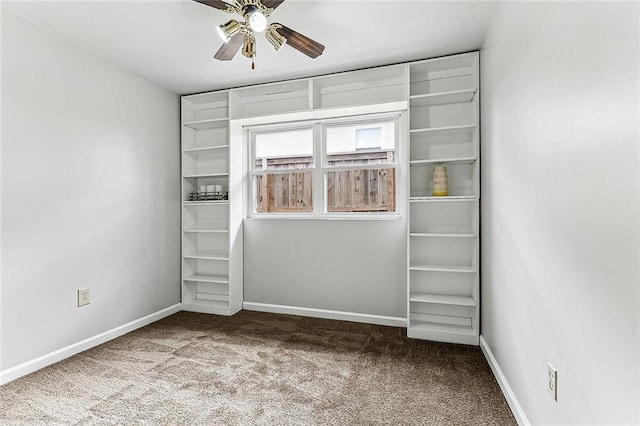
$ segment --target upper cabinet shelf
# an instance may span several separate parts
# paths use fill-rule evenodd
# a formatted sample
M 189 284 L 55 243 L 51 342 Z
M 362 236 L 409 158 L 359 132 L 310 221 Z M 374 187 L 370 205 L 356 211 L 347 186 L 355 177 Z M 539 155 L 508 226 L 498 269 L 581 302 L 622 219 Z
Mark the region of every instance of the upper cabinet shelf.
M 472 164 L 478 160 L 474 157 L 461 157 L 459 158 L 445 158 L 435 159 L 415 160 L 411 160 L 409 164 L 413 165 L 441 164 L 445 165 L 466 164 Z
M 425 106 L 442 105 L 456 103 L 472 102 L 477 89 L 469 89 L 467 90 L 458 90 L 446 92 L 429 94 L 412 95 L 410 98 L 411 105 L 412 107 Z
M 219 118 L 215 119 L 200 120 L 198 121 L 185 122 L 184 125 L 195 130 L 202 130 L 218 128 L 222 127 L 226 127 L 228 124 L 228 118 Z
M 221 145 L 217 146 L 208 146 L 196 148 L 192 148 L 186 149 L 183 151 L 186 153 L 199 153 L 209 151 L 220 150 L 229 148 L 229 145 Z
M 413 129 L 409 130 L 411 134 L 422 133 L 428 133 L 451 134 L 459 132 L 472 132 L 478 127 L 474 124 L 466 124 L 462 125 L 446 126 L 436 127 L 432 127 Z
M 309 80 L 296 80 L 280 83 L 274 83 L 232 90 L 231 93 L 231 118 L 235 119 L 305 111 L 310 109 Z
M 407 82 L 408 64 L 387 66 L 284 82 L 266 84 L 230 90 L 230 116 L 231 120 L 282 114 L 308 112 L 315 110 L 322 110 L 384 104 L 407 101 Z
M 473 92 L 477 89 L 478 85 L 475 69 L 478 63 L 478 56 L 474 53 L 458 55 L 454 58 L 450 57 L 438 58 L 415 63 L 410 66 L 410 95 L 412 98 L 426 95 L 431 95 L 458 92 Z M 456 102 L 465 102 L 463 99 Z
M 229 175 L 229 173 L 205 173 L 201 174 L 194 174 L 184 175 L 183 178 L 195 178 L 193 179 L 202 178 L 225 177 Z
M 334 75 L 319 77 L 312 79 L 313 93 L 313 109 L 319 109 L 347 107 L 361 105 L 378 104 L 406 100 L 406 66 L 389 66 L 344 73 Z
M 226 122 L 229 117 L 229 92 L 227 91 L 209 93 L 182 97 L 182 120 L 185 126 L 189 127 L 196 130 L 208 129 L 225 126 Z

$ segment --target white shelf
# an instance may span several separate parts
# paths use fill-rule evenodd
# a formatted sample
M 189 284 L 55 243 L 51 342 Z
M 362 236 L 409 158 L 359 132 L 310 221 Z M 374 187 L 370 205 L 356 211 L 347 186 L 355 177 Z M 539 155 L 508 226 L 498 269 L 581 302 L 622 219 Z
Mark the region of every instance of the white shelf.
M 183 232 L 186 233 L 229 233 L 229 230 L 224 230 L 206 229 L 184 229 Z
M 230 204 L 228 200 L 221 200 L 219 201 L 184 201 L 183 204 L 185 206 L 199 206 L 204 205 L 202 206 L 211 205 L 226 205 Z
M 230 173 L 209 173 L 207 174 L 200 174 L 184 175 L 183 178 L 196 178 L 194 179 L 201 178 L 205 178 L 224 177 L 228 177 Z
M 470 266 L 443 265 L 442 265 L 411 265 L 409 268 L 410 271 L 419 271 L 442 272 L 465 273 L 476 273 L 476 269 L 474 267 Z
M 185 122 L 184 125 L 195 130 L 201 130 L 217 128 L 226 126 L 228 123 L 228 118 L 218 118 L 220 119 L 199 120 L 197 121 Z
M 413 302 L 439 304 L 461 306 L 465 306 L 474 307 L 477 305 L 475 300 L 470 297 L 461 296 L 441 295 L 432 294 L 424 293 L 412 292 L 410 296 L 410 301 Z
M 182 310 L 192 312 L 229 316 L 231 315 L 231 311 L 229 307 L 229 303 L 220 301 L 199 300 L 191 300 L 184 302 L 182 306 Z
M 466 326 L 436 323 L 417 321 L 410 321 L 410 329 L 417 331 L 424 331 L 440 333 L 454 334 L 470 336 L 475 336 L 475 332 L 473 328 Z
M 464 131 L 470 131 L 475 130 L 477 126 L 474 124 L 469 124 L 467 125 L 463 125 L 440 127 L 433 127 L 427 128 L 411 129 L 410 132 L 411 134 L 422 133 L 452 133 Z
M 214 301 L 219 302 L 224 302 L 228 303 L 229 299 L 228 295 L 213 294 L 207 293 L 200 293 L 200 292 L 196 294 L 196 300 Z
M 458 103 L 471 102 L 475 95 L 477 89 L 469 89 L 467 90 L 460 90 L 429 94 L 414 95 L 410 97 L 411 107 L 439 105 Z
M 221 145 L 217 146 L 211 146 L 195 148 L 186 149 L 182 152 L 189 153 L 195 153 L 204 152 L 208 151 L 225 149 L 229 148 L 229 145 Z
M 410 163 L 412 165 L 421 165 L 444 164 L 472 164 L 477 161 L 477 157 L 459 157 L 457 158 L 430 159 L 420 160 L 411 160 Z
M 417 237 L 438 238 L 475 238 L 477 235 L 470 233 L 410 233 L 409 236 L 412 237 Z
M 411 203 L 424 202 L 461 202 L 476 201 L 478 197 L 474 196 L 440 196 L 436 197 L 432 196 L 411 196 L 409 200 Z
M 225 253 L 220 253 L 222 254 L 200 255 L 196 254 L 192 255 L 184 255 L 183 258 L 186 259 L 207 260 L 223 261 L 227 261 L 229 260 L 229 256 Z
M 184 277 L 182 281 L 193 282 L 205 282 L 209 283 L 228 284 L 229 282 L 229 276 L 223 276 L 201 275 L 194 275 L 192 276 Z

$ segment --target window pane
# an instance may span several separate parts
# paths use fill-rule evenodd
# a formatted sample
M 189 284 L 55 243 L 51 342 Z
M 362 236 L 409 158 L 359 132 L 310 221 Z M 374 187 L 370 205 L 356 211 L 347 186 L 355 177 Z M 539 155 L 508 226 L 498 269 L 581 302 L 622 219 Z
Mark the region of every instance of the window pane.
M 254 189 L 256 213 L 275 212 L 309 212 L 313 211 L 312 197 L 312 172 L 309 171 L 297 172 L 273 174 L 254 175 Z
M 356 129 L 356 150 L 369 149 L 380 149 L 382 145 L 382 127 L 375 127 L 373 128 L 362 128 Z
M 329 167 L 369 164 L 378 164 L 393 163 L 395 159 L 395 121 L 387 121 L 386 122 L 370 123 L 342 126 L 331 126 L 326 128 L 326 162 Z
M 255 135 L 255 170 L 261 170 L 296 169 L 313 167 L 313 128 L 284 131 L 260 133 Z
M 395 168 L 381 169 L 371 168 L 373 169 L 334 171 L 326 172 L 326 186 L 327 212 L 395 212 Z

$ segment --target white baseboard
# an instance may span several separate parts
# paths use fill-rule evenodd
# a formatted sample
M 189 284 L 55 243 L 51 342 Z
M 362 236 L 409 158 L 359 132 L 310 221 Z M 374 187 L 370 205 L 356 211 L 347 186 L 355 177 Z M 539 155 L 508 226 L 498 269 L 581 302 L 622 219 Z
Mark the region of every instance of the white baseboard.
M 407 323 L 406 318 L 368 314 L 357 313 L 310 308 L 249 302 L 243 302 L 243 310 L 294 315 L 319 318 L 365 323 L 397 327 L 406 327 Z
M 180 311 L 183 305 L 179 303 L 159 311 L 97 335 L 42 356 L 9 369 L 0 372 L 0 385 L 3 385 L 14 380 L 79 353 L 147 325 Z
M 480 337 L 480 347 L 486 358 L 507 402 L 513 413 L 518 425 L 523 426 L 530 426 L 531 424 L 525 414 L 514 393 L 496 360 L 490 348 L 482 335 Z

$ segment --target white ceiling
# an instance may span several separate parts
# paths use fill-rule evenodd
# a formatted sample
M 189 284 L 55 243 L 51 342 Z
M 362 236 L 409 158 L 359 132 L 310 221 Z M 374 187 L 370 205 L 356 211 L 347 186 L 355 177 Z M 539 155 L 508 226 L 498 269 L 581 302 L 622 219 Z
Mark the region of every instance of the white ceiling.
M 3 1 L 3 7 L 102 57 L 175 93 L 186 94 L 258 83 L 310 76 L 451 54 L 480 48 L 496 1 L 435 1 L 287 0 L 269 17 L 269 22 L 279 22 L 325 45 L 325 53 L 317 59 L 310 59 L 287 45 L 277 53 L 261 35 L 257 42 L 256 70 L 250 70 L 250 60 L 239 54 L 230 62 L 214 61 L 213 56 L 221 44 L 214 27 L 229 20 L 231 15 L 189 0 L 151 1 Z

